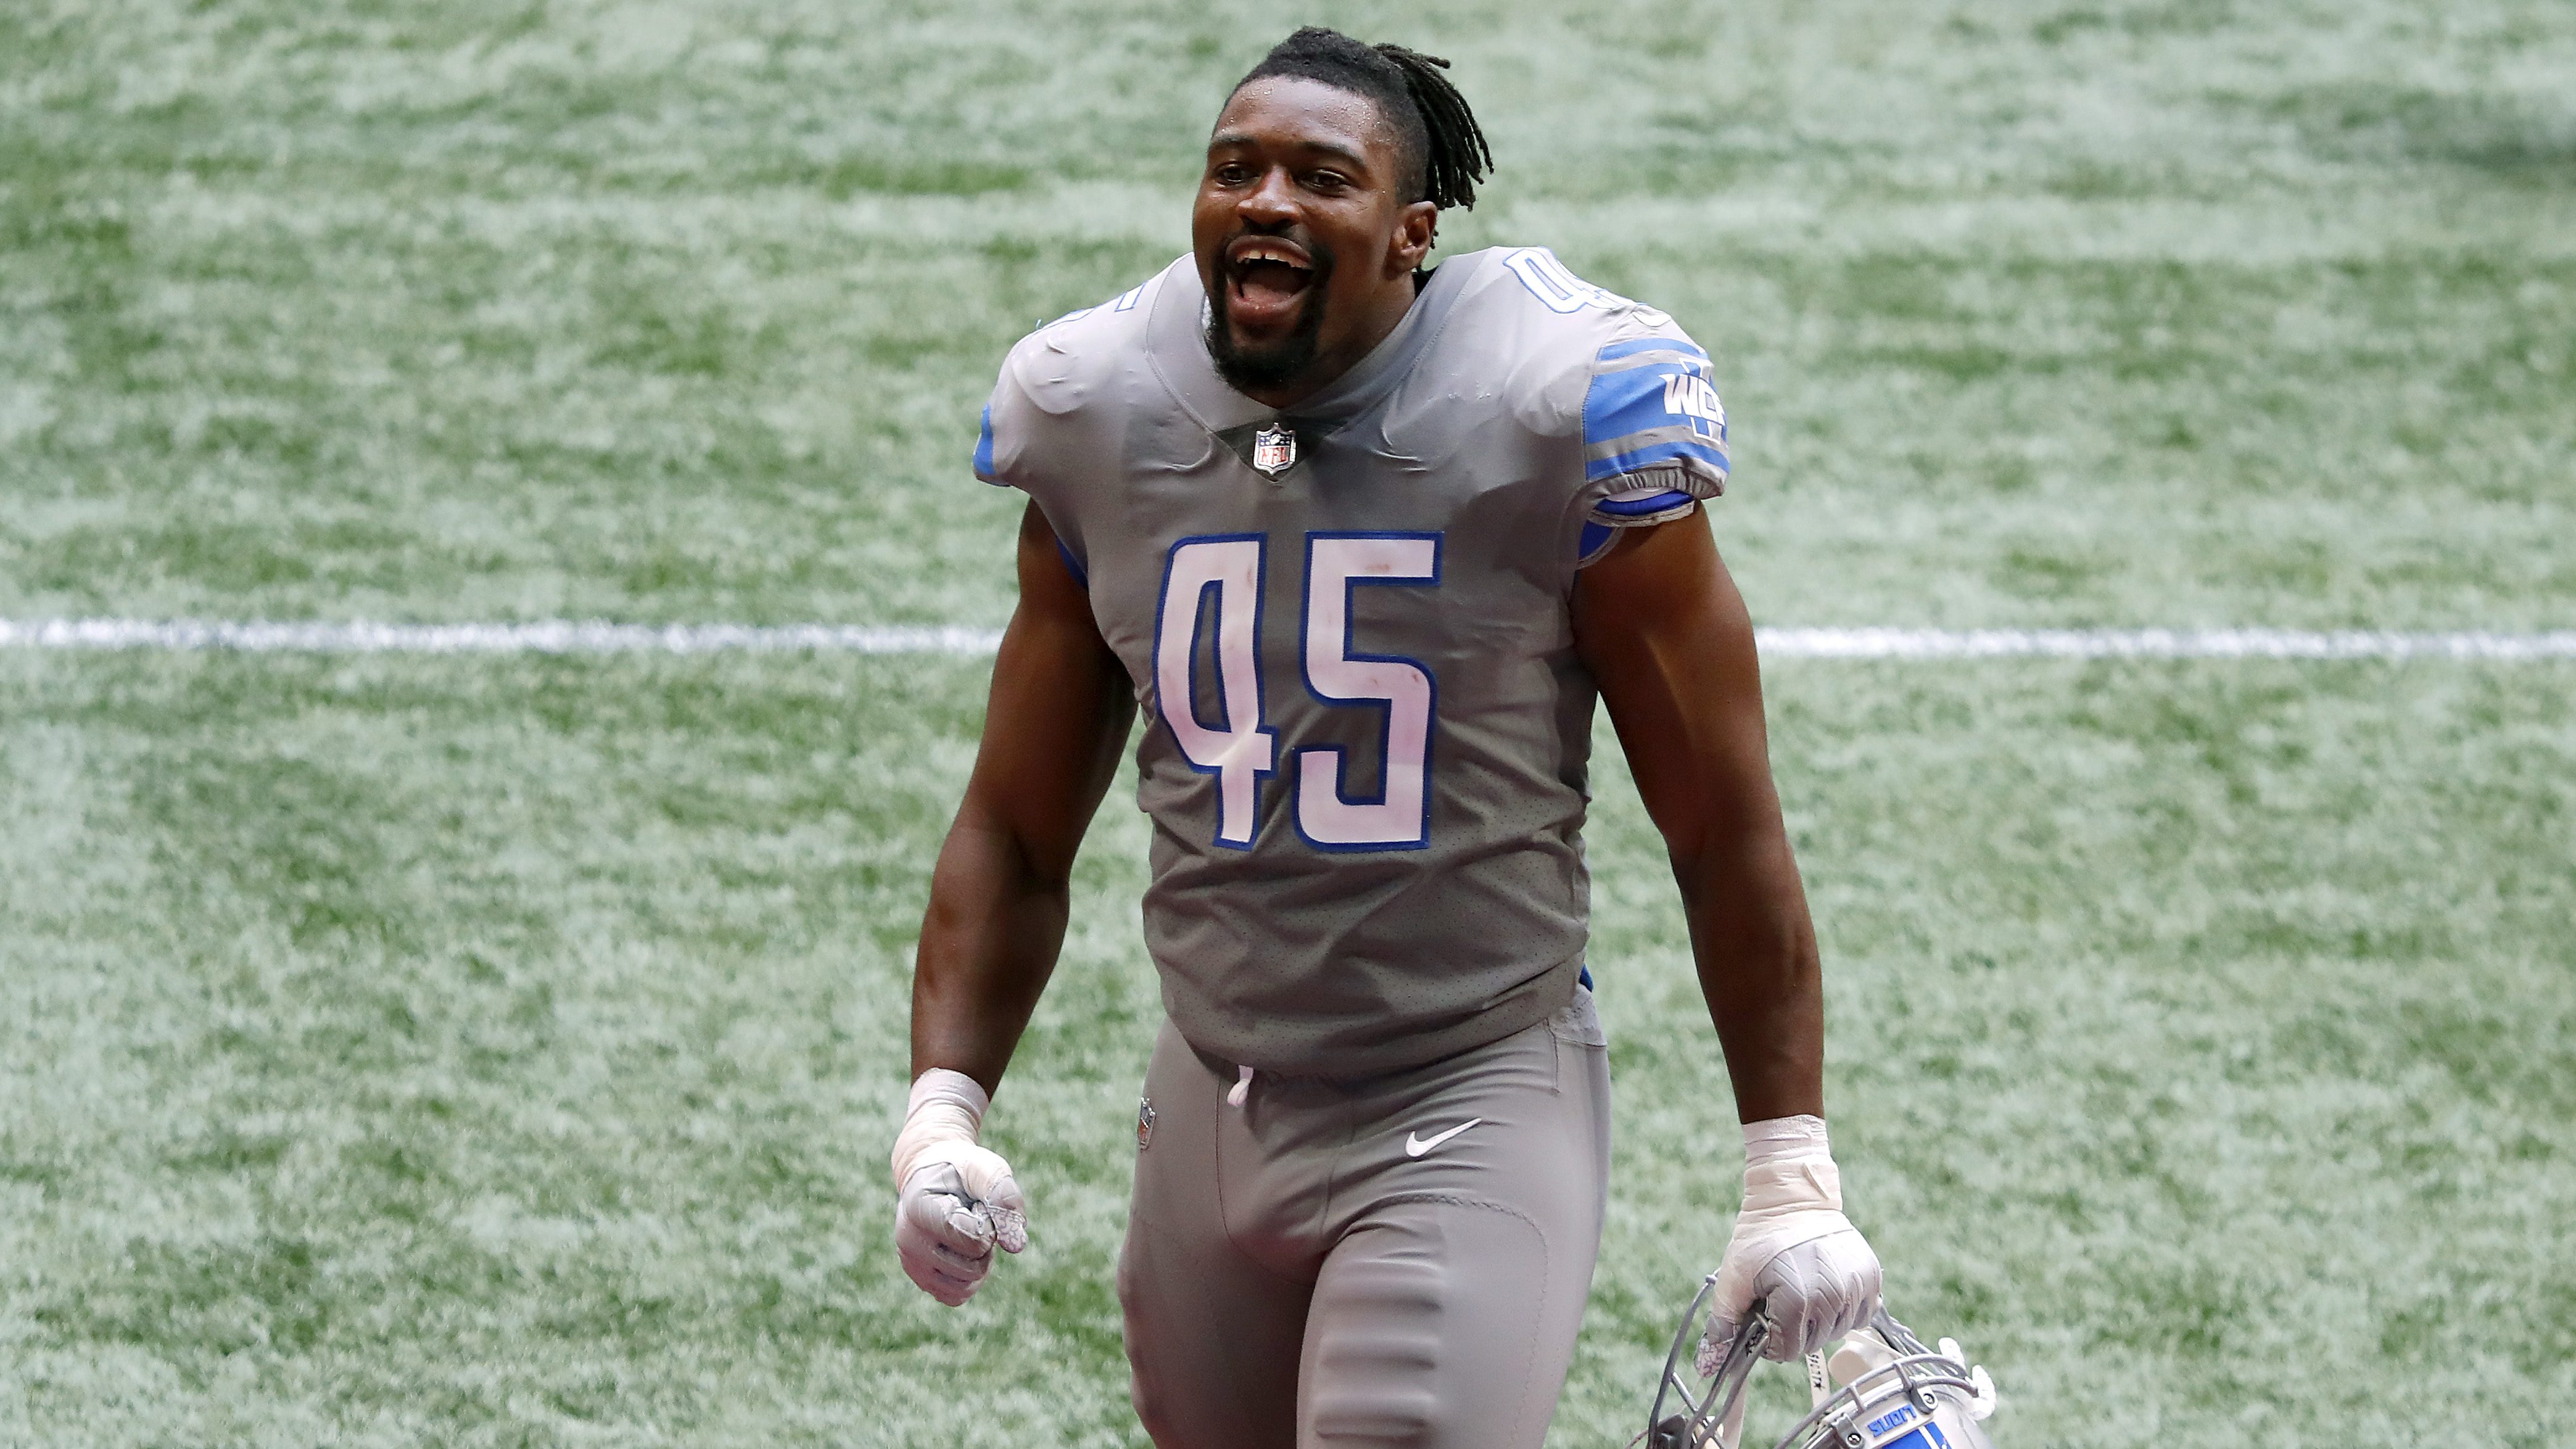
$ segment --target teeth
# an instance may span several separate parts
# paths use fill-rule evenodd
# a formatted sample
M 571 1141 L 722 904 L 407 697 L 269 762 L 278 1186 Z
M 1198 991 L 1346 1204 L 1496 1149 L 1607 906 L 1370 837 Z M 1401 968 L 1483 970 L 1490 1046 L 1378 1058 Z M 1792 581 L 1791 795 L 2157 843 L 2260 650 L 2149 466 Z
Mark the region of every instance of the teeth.
M 1260 244 L 1255 244 L 1244 248 L 1237 256 L 1237 265 L 1265 261 L 1279 262 L 1302 271 L 1306 268 L 1283 249 Z

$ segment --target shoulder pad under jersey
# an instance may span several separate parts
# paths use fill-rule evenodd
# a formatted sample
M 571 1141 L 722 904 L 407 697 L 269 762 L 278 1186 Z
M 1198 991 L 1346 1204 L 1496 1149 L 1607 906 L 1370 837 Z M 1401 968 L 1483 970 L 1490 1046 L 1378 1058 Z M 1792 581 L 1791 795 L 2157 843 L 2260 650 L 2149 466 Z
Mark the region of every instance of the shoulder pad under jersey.
M 1041 324 L 1011 348 L 984 411 L 974 457 L 974 474 L 986 483 L 1026 488 L 1027 473 L 1040 433 L 1065 430 L 1079 410 L 1123 370 L 1136 366 L 1146 345 L 1146 323 L 1155 294 L 1177 268 L 1191 265 L 1186 255 L 1160 273 L 1112 299 Z
M 1500 266 L 1543 318 L 1532 331 L 1549 336 L 1547 365 L 1539 381 L 1548 404 L 1540 410 L 1547 421 L 1581 433 L 1587 511 L 1581 557 L 1587 562 L 1606 552 L 1618 529 L 1657 523 L 1686 514 L 1723 491 L 1728 471 L 1725 411 L 1712 383 L 1708 355 L 1667 313 L 1580 280 L 1546 248 L 1517 248 L 1501 253 Z

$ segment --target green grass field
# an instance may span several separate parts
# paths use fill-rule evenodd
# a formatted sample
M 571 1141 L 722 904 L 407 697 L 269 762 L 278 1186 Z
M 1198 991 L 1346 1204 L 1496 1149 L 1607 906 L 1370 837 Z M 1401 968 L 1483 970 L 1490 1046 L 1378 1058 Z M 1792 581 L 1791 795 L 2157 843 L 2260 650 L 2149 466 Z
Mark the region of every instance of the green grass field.
M 985 666 L 953 658 L 315 656 L 0 652 L 0 1445 L 1136 1445 L 1110 1284 L 1155 989 L 1135 931 L 1145 830 L 1120 786 L 1094 828 L 1066 959 L 990 1123 L 1035 1200 L 1035 1244 L 962 1313 L 919 1296 L 893 1265 L 883 1161 L 901 1099 L 908 960 L 932 854 L 973 752 Z M 1099 3 L 1058 11 L 819 3 L 14 3 L 0 8 L 0 616 L 999 623 L 1014 502 L 966 475 L 975 415 L 1003 349 L 1034 321 L 1119 292 L 1181 250 L 1197 146 L 1227 84 L 1293 21 L 1262 8 Z M 2576 9 L 2564 4 L 1665 4 L 1320 6 L 1303 15 L 1452 56 L 1503 166 L 1446 244 L 1547 243 L 1583 276 L 1670 309 L 1711 349 L 1732 416 L 1738 487 L 1712 520 L 1766 624 L 2576 628 Z M 2000 1446 L 2554 1446 L 2576 1439 L 2576 666 L 1992 661 L 1774 664 L 1774 754 L 1827 947 L 1836 1148 L 1901 1317 L 1966 1340 L 2006 1389 Z M 1725 1238 L 1739 1163 L 1729 1099 L 1656 845 L 1603 731 L 1595 966 L 1616 1045 L 1620 1190 L 1556 1445 L 1623 1445 L 1638 1427 L 1669 1319 Z

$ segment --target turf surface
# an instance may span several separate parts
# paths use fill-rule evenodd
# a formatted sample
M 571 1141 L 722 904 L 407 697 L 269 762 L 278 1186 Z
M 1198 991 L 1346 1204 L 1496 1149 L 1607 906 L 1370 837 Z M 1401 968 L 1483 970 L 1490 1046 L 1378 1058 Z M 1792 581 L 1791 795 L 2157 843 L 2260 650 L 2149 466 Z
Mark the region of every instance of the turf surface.
M 900 1087 L 905 949 L 981 706 L 972 662 L 795 658 L 597 661 L 12 655 L 0 672 L 0 1443 L 937 1443 L 1134 1444 L 1108 1283 L 1152 986 L 1134 935 L 1141 823 L 1114 793 L 1087 856 L 1069 956 L 994 1117 L 1038 1204 L 1037 1244 L 963 1314 L 913 1294 L 886 1251 L 882 1157 Z M 0 614 L 999 622 L 1011 504 L 961 467 L 994 361 L 1029 322 L 1118 292 L 1180 249 L 1193 148 L 1219 95 L 1281 24 L 1255 9 L 1110 4 L 964 19 L 945 6 L 21 4 L 0 13 Z M 2244 6 L 1594 5 L 1580 23 L 1500 6 L 1324 8 L 1325 19 L 1452 55 L 1506 166 L 1448 243 L 1546 242 L 1585 276 L 1673 310 L 1718 357 L 1739 464 L 1719 536 L 1765 623 L 2539 627 L 2576 620 L 2576 23 L 2566 6 Z M 1837 1151 L 1906 1317 L 1965 1337 L 2006 1385 L 2010 1445 L 2555 1444 L 2576 1388 L 2576 673 L 2565 666 L 2004 663 L 1777 667 L 1773 745 L 1829 952 Z M 1669 885 L 1611 749 L 1593 839 L 1624 1176 L 1559 1444 L 1625 1443 L 1671 1312 L 1721 1240 L 1736 1166 L 1723 1079 L 1690 992 Z

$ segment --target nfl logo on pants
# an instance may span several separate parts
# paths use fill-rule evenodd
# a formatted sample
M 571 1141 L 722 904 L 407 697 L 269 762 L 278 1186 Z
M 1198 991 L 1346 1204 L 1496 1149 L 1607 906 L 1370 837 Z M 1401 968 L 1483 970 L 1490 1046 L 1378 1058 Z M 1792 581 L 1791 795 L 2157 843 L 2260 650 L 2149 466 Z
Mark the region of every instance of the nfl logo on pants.
M 1253 466 L 1267 476 L 1276 477 L 1296 462 L 1296 435 L 1292 430 L 1277 425 L 1260 429 L 1254 436 Z

